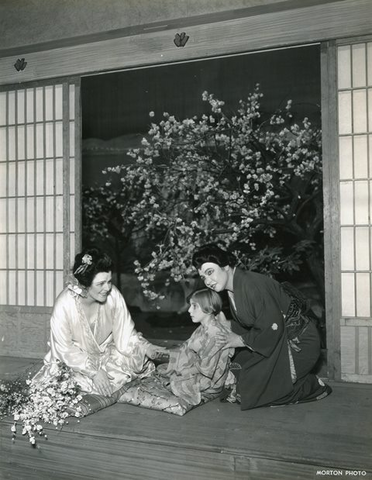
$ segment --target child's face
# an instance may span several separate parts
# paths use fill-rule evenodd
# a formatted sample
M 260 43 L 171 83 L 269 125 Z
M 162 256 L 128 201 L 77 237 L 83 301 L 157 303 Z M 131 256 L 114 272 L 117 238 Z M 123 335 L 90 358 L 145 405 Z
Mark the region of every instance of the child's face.
M 207 320 L 210 316 L 210 314 L 203 312 L 203 311 L 198 303 L 196 303 L 192 298 L 190 301 L 190 306 L 188 310 L 189 313 L 194 324 L 195 323 L 202 323 Z

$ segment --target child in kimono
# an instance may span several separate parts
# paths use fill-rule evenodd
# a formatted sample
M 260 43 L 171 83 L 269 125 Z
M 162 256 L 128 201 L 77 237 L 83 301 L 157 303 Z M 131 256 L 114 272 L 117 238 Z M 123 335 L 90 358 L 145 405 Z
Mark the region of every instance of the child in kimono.
M 181 416 L 194 407 L 218 397 L 222 391 L 226 383 L 235 377 L 229 372 L 230 359 L 234 352 L 233 348 L 222 348 L 217 346 L 215 339 L 220 332 L 226 334 L 230 332 L 230 325 L 222 312 L 222 301 L 219 294 L 206 288 L 195 292 L 189 298 L 190 305 L 189 310 L 192 322 L 200 324 L 188 340 L 176 349 L 169 351 L 169 363 L 159 365 L 156 373 L 147 378 L 135 381 L 122 388 L 123 393 L 117 401 L 132 404 L 176 414 Z

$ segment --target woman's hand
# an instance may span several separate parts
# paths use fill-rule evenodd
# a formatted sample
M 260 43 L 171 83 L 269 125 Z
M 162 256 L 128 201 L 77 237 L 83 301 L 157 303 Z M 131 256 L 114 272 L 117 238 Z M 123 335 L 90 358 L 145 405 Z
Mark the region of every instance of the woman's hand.
M 103 370 L 99 370 L 96 375 L 92 379 L 95 386 L 100 395 L 106 396 L 110 396 L 113 392 L 113 388 L 111 384 L 110 383 L 110 378 L 112 381 L 113 377 L 111 376 Z
M 232 332 L 228 333 L 218 333 L 215 338 L 216 343 L 216 347 L 224 349 L 227 348 L 231 348 L 244 347 L 245 345 L 241 337 L 238 335 Z
M 169 358 L 169 349 L 165 347 L 163 347 L 156 345 L 150 344 L 146 351 L 146 354 L 150 359 L 155 360 L 160 360 L 166 358 L 170 359 Z

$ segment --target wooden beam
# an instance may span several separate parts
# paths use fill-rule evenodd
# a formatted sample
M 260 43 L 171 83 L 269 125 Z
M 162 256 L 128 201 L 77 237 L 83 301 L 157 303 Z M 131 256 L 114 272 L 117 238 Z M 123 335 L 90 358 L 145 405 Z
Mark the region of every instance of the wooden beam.
M 0 46 L 0 57 L 4 57 L 17 55 L 20 50 L 27 53 L 90 43 L 136 35 L 151 31 L 172 30 L 194 26 L 220 22 L 241 18 L 250 17 L 325 4 L 338 2 L 346 0 L 250 0 L 245 2 L 251 6 L 234 9 L 234 2 L 226 2 L 225 8 L 231 9 L 201 14 L 197 13 L 199 7 L 188 5 L 187 11 L 182 4 L 178 10 L 181 17 L 172 19 L 172 12 L 166 9 L 165 2 L 170 0 L 146 0 L 151 2 L 152 6 L 156 9 L 156 4 L 162 3 L 163 12 L 166 12 L 169 18 L 165 16 L 161 21 L 151 21 L 151 12 L 147 11 L 145 15 L 140 15 L 141 7 L 144 14 L 144 4 L 138 4 L 137 21 L 141 22 L 142 18 L 148 22 L 144 23 L 133 24 L 130 17 L 121 19 L 122 27 L 107 31 L 104 24 L 100 26 L 101 30 L 94 33 L 82 35 L 71 35 L 67 38 L 58 38 L 53 32 L 49 32 L 51 40 L 37 43 L 17 44 L 17 46 L 9 47 L 10 42 L 7 47 Z M 122 11 L 131 13 L 131 7 L 125 6 Z M 48 5 L 47 15 L 51 15 L 52 6 Z M 34 15 L 39 5 L 36 4 L 33 10 Z M 23 13 L 20 9 L 20 16 L 22 19 Z M 19 28 L 16 24 L 15 29 Z
M 286 47 L 372 33 L 372 2 L 368 0 L 343 0 L 329 3 L 324 3 L 298 8 L 195 25 L 184 26 L 180 24 L 177 28 L 158 30 L 142 31 L 141 33 L 89 43 L 33 52 L 19 50 L 12 55 L 0 58 L 0 85 L 73 75 L 84 75 L 117 70 L 209 58 L 217 56 L 236 54 L 280 47 Z M 176 34 L 185 31 L 190 38 L 185 46 L 177 48 L 173 41 Z M 16 71 L 14 65 L 18 58 L 25 58 L 27 65 L 23 71 Z
M 339 193 L 338 148 L 337 125 L 337 82 L 336 49 L 335 42 L 328 42 L 322 45 L 321 54 L 322 127 L 323 133 L 322 139 L 323 149 L 323 183 L 324 205 L 324 238 L 325 274 L 325 283 L 327 346 L 327 365 L 329 379 L 341 380 L 340 335 L 341 303 L 340 264 L 339 202 Z

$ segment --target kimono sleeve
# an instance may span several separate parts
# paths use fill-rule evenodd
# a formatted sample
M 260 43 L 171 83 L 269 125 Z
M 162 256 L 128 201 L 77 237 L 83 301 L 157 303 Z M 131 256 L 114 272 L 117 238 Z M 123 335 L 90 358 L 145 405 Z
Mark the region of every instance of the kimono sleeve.
M 115 345 L 118 351 L 124 355 L 130 350 L 130 347 L 139 342 L 145 346 L 150 344 L 135 329 L 135 325 L 132 318 L 125 301 L 122 295 L 117 288 L 113 286 L 110 297 L 112 312 L 112 316 L 113 336 Z
M 220 361 L 221 357 L 228 357 L 227 351 L 216 347 L 215 338 L 209 338 L 205 346 L 199 353 L 199 362 L 196 363 L 196 369 L 204 376 L 211 379 L 214 377 L 216 371 Z
M 74 301 L 67 291 L 64 291 L 57 299 L 54 306 L 50 323 L 51 327 L 51 349 L 52 357 L 57 358 L 75 371 L 84 374 L 91 378 L 97 373 L 98 366 L 90 357 L 88 353 L 78 346 L 74 330 L 74 316 L 77 315 L 74 306 Z
M 197 355 L 197 360 L 194 365 L 195 369 L 203 376 L 209 379 L 213 379 L 215 376 L 218 369 L 222 366 L 224 370 L 233 349 L 222 349 L 216 345 L 215 338 L 216 334 L 221 330 L 215 327 L 209 327 L 206 332 L 202 333 L 199 337 L 200 347 L 196 353 Z
M 275 350 L 277 346 L 282 340 L 285 330 L 283 314 L 278 305 L 278 303 L 274 297 L 267 293 L 263 293 L 258 289 L 249 290 L 242 288 L 242 302 L 240 302 L 239 318 L 243 327 L 238 333 L 247 347 L 265 357 L 269 357 Z
M 191 346 L 198 337 L 198 327 L 193 333 L 190 338 L 185 341 L 179 346 L 171 350 L 169 357 L 169 361 L 164 369 L 164 373 L 168 375 L 186 375 L 184 374 L 192 375 L 197 374 L 197 370 L 195 366 L 199 358 L 197 354 Z
M 281 340 L 284 333 L 284 328 L 279 326 L 279 324 L 274 323 L 274 328 L 272 325 L 264 327 L 257 328 L 253 328 L 248 332 L 240 335 L 244 343 L 247 347 L 253 351 L 258 353 L 265 357 L 269 357 L 274 351 Z

